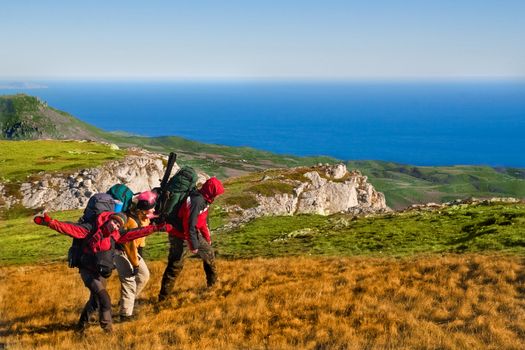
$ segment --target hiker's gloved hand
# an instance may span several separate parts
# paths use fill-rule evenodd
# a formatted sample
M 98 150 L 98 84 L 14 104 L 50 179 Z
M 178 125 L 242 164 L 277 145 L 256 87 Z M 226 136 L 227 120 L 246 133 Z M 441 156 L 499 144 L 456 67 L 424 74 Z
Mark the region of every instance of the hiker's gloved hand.
M 132 272 L 133 276 L 137 276 L 139 272 L 139 266 L 133 266 L 133 270 Z
M 35 216 L 33 219 L 34 223 L 38 225 L 41 225 L 48 226 L 52 219 L 47 213 L 42 214 L 44 215 Z

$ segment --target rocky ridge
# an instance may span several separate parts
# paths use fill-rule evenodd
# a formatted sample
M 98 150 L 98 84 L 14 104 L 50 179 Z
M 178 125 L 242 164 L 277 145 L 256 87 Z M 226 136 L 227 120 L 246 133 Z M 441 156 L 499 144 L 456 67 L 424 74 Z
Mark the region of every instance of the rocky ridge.
M 272 176 L 265 175 L 259 181 L 259 185 L 276 181 L 289 185 L 292 190 L 285 193 L 278 193 L 270 196 L 259 193 L 253 193 L 257 204 L 251 208 L 242 208 L 237 205 L 226 206 L 226 211 L 233 216 L 231 225 L 235 226 L 261 216 L 278 215 L 312 214 L 327 215 L 338 213 L 348 213 L 359 215 L 390 212 L 391 210 L 386 204 L 384 195 L 376 190 L 358 170 L 349 171 L 344 164 L 330 165 L 319 165 L 308 168 L 303 167 L 287 170 Z
M 346 213 L 357 216 L 391 213 L 391 209 L 386 205 L 385 196 L 376 190 L 358 170 L 349 171 L 344 164 L 331 165 L 319 163 L 317 166 L 286 169 L 273 169 L 252 175 L 255 180 L 241 192 L 253 196 L 254 204 L 247 208 L 243 208 L 238 204 L 220 200 L 217 205 L 228 214 L 230 221 L 223 229 L 237 226 L 263 216 L 310 214 L 329 215 L 337 213 Z M 36 210 L 58 211 L 84 208 L 92 194 L 100 192 L 104 192 L 115 183 L 124 183 L 135 192 L 147 190 L 158 186 L 165 170 L 167 156 L 132 147 L 124 159 L 109 162 L 100 167 L 84 169 L 67 174 L 38 174 L 38 180 L 20 184 L 18 189 L 13 191 L 12 184 L 0 184 L 0 210 L 5 210 L 17 205 Z M 415 212 L 434 211 L 456 206 L 461 207 L 472 205 L 499 203 L 523 203 L 523 199 L 495 197 L 486 199 L 475 198 L 461 199 L 445 203 L 414 204 L 400 212 Z M 276 185 L 285 186 L 285 190 L 277 191 L 263 191 L 258 189 L 271 187 Z M 210 176 L 199 172 L 199 183 L 203 183 Z M 227 196 L 231 181 L 226 181 Z M 175 164 L 172 174 L 178 170 L 179 166 Z
M 22 183 L 16 195 L 8 195 L 5 186 L 0 184 L 0 207 L 7 209 L 18 204 L 28 208 L 52 211 L 76 209 L 85 207 L 89 199 L 94 193 L 105 192 L 108 188 L 117 183 L 127 184 L 135 193 L 157 187 L 164 173 L 166 156 L 139 149 L 130 149 L 127 156 L 121 160 L 111 161 L 100 167 L 85 169 L 68 174 L 39 174 L 39 180 L 31 182 Z M 177 171 L 178 167 L 176 164 L 173 171 Z
M 366 178 L 357 171 L 348 171 L 345 165 L 320 165 L 308 168 L 280 169 L 273 169 L 270 176 L 265 171 L 258 183 L 263 186 L 270 183 L 283 184 L 294 190 L 283 193 L 273 193 L 251 192 L 257 204 L 251 208 L 243 209 L 234 203 L 225 205 L 223 209 L 232 215 L 234 225 L 267 215 L 290 215 L 308 213 L 327 215 L 340 212 L 348 212 L 356 214 L 384 212 L 391 210 L 386 206 L 384 195 L 376 191 Z M 0 209 L 9 209 L 17 204 L 27 208 L 54 211 L 84 208 L 91 196 L 98 192 L 104 192 L 115 183 L 127 184 L 135 193 L 158 186 L 165 170 L 166 156 L 139 149 L 130 149 L 127 156 L 121 160 L 111 161 L 100 167 L 80 170 L 69 174 L 39 174 L 39 180 L 21 184 L 18 191 L 7 190 L 5 185 L 0 184 Z M 198 182 L 204 182 L 208 175 L 200 172 Z M 174 165 L 173 173 L 179 169 L 178 165 Z M 292 178 L 288 175 L 292 173 L 296 175 Z M 8 192 L 17 192 L 10 196 Z

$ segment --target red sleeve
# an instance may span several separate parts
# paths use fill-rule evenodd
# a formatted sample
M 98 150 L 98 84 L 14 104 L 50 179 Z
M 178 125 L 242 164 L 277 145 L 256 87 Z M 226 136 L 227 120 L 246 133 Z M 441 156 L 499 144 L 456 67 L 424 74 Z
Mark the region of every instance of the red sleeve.
M 150 225 L 142 228 L 130 230 L 122 234 L 121 235 L 117 242 L 118 243 L 125 243 L 136 239 L 139 238 L 147 236 L 153 233 L 158 231 L 158 227 L 154 225 Z
M 72 237 L 81 239 L 86 237 L 88 235 L 89 231 L 85 228 L 79 225 L 71 223 L 63 222 L 56 220 L 50 220 L 49 227 L 54 230 L 58 232 Z

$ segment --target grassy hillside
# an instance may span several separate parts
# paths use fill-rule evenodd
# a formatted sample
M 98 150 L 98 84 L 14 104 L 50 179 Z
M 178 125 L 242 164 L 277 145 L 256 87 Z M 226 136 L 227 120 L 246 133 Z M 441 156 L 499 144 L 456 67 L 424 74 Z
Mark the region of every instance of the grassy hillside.
M 206 290 L 202 264 L 198 261 L 188 261 L 175 288 L 173 299 L 160 305 L 155 302 L 165 264 L 150 262 L 151 278 L 143 293 L 138 320 L 115 325 L 115 335 L 105 336 L 96 324 L 89 328 L 85 337 L 75 336 L 72 329 L 88 296 L 77 272 L 61 264 L 0 268 L 3 282 L 0 286 L 0 345 L 9 349 L 283 349 L 525 349 L 525 317 L 523 295 L 525 288 L 525 267 L 522 257 L 499 256 L 467 255 L 423 256 L 411 259 L 371 258 L 288 258 L 217 261 L 221 282 L 211 290 Z M 115 312 L 118 308 L 119 284 L 115 274 L 109 281 L 108 286 Z
M 462 199 L 472 197 L 510 197 L 525 198 L 525 169 L 505 168 L 496 168 L 485 166 L 469 166 L 429 167 L 405 165 L 391 162 L 369 161 L 352 161 L 347 164 L 348 168 L 360 170 L 379 191 L 384 193 L 389 206 L 396 209 L 406 207 L 413 203 L 446 202 L 456 199 Z
M 155 349 L 170 347 L 184 349 L 220 348 L 287 349 L 522 349 L 525 345 L 525 317 L 523 299 L 525 284 L 525 204 L 490 204 L 484 205 L 460 205 L 437 211 L 419 211 L 365 218 L 354 218 L 342 215 L 261 218 L 233 231 L 221 230 L 220 207 L 212 212 L 213 241 L 218 253 L 219 284 L 209 291 L 206 287 L 201 261 L 189 258 L 175 289 L 173 298 L 161 304 L 155 302 L 168 252 L 166 233 L 157 233 L 147 238 L 146 259 L 151 271 L 151 278 L 143 293 L 137 320 L 115 326 L 114 336 L 104 336 L 95 323 L 84 337 L 74 336 L 73 327 L 88 296 L 76 270 L 66 268 L 65 253 L 72 240 L 47 228 L 34 225 L 29 217 L 0 221 L 0 277 L 5 282 L 0 285 L 0 345 L 10 349 L 132 348 Z M 115 314 L 118 308 L 119 288 L 118 277 L 114 273 L 108 284 Z M 81 211 L 52 213 L 59 220 L 76 220 Z M 8 303 L 14 294 L 17 303 Z
M 282 181 L 268 181 L 263 187 L 258 180 L 263 176 L 300 176 L 301 171 L 268 170 L 239 177 L 232 176 L 266 168 L 304 165 L 334 160 L 327 158 L 306 158 L 282 156 L 252 149 L 201 144 L 176 137 L 146 138 L 94 130 L 94 136 L 125 146 L 138 145 L 161 152 L 178 151 L 181 164 L 189 164 L 224 178 L 227 191 L 211 208 L 212 242 L 217 251 L 220 283 L 212 289 L 206 289 L 202 262 L 189 258 L 175 289 L 173 298 L 161 304 L 156 302 L 168 249 L 166 233 L 156 233 L 147 238 L 145 257 L 151 271 L 151 278 L 142 295 L 138 317 L 135 321 L 115 325 L 115 335 L 107 336 L 94 324 L 84 337 L 74 336 L 73 327 L 88 296 L 76 270 L 67 268 L 65 259 L 71 238 L 34 224 L 30 215 L 11 215 L 0 223 L 0 349 L 116 349 L 125 348 L 160 349 L 525 349 L 525 204 L 486 203 L 474 205 L 458 205 L 432 211 L 416 210 L 401 213 L 358 218 L 340 214 L 325 217 L 316 215 L 260 218 L 234 229 L 227 229 L 228 216 L 223 205 L 235 203 L 248 208 L 253 202 L 253 193 L 272 194 L 289 190 Z M 494 169 L 487 167 L 417 167 L 381 162 L 350 162 L 348 167 L 360 169 L 386 197 L 390 206 L 401 207 L 416 202 L 441 201 L 470 196 L 508 195 L 524 197 L 524 169 Z M 93 142 L 47 141 L 0 141 L 0 180 L 9 191 L 15 191 L 18 183 L 33 178 L 39 171 L 66 172 L 122 157 L 126 152 Z M 64 137 L 64 131 L 41 129 L 34 111 L 48 106 L 22 96 L 23 104 L 15 106 L 3 103 L 1 121 L 23 139 L 54 132 Z M 119 283 L 115 272 L 108 283 L 114 311 L 118 309 Z M 50 213 L 59 220 L 76 221 L 82 210 Z M 29 117 L 23 127 L 14 127 L 12 113 Z
M 50 173 L 57 172 L 66 172 L 91 167 L 96 167 L 108 161 L 124 158 L 126 150 L 121 150 L 113 149 L 108 145 L 95 142 L 67 141 L 42 140 L 26 141 L 20 141 L 16 142 L 0 140 L 0 182 L 17 182 L 26 181 L 32 175 L 42 172 Z
M 328 217 L 313 215 L 303 215 L 291 217 L 269 217 L 258 219 L 230 232 L 225 232 L 217 235 L 216 244 L 221 255 L 236 258 L 244 258 L 252 256 L 262 256 L 269 257 L 295 255 L 322 256 L 412 256 L 418 254 L 500 251 L 525 255 L 525 205 L 498 205 L 456 206 L 441 211 L 429 212 L 412 212 L 364 218 L 354 218 L 343 215 L 335 215 Z
M 64 139 L 84 139 L 103 140 L 104 131 L 81 121 L 66 113 L 50 107 L 44 102 L 35 97 L 22 94 L 4 96 L 0 95 L 0 139 L 13 140 L 27 140 L 47 138 Z
M 176 136 L 156 137 L 151 138 L 110 133 L 105 138 L 110 142 L 115 143 L 122 147 L 137 146 L 160 153 L 176 152 L 180 161 L 187 165 L 193 166 L 217 177 L 224 178 L 241 175 L 270 168 L 283 167 L 306 166 L 322 163 L 334 163 L 338 161 L 334 158 L 322 156 L 314 157 L 302 157 L 287 155 L 281 155 L 248 147 L 234 147 L 202 143 L 181 138 Z
M 22 182 L 38 181 L 42 172 L 67 174 L 76 170 L 92 167 L 96 167 L 108 161 L 123 158 L 128 151 L 113 149 L 108 145 L 95 142 L 75 141 L 42 140 L 13 141 L 0 140 L 0 182 L 6 195 L 20 197 L 19 189 Z M 19 205 L 6 212 L 5 208 L 0 209 L 0 219 L 27 215 L 34 212 Z
M 289 217 L 270 217 L 260 218 L 234 230 L 221 229 L 220 210 L 213 210 L 211 220 L 214 244 L 220 257 L 229 259 L 240 258 L 298 256 L 349 256 L 396 257 L 429 254 L 484 252 L 501 252 L 525 256 L 525 204 L 456 205 L 440 211 L 416 211 L 372 217 L 356 218 L 344 215 L 323 216 L 313 215 L 304 215 Z M 0 265 L 38 263 L 64 261 L 71 239 L 47 228 L 34 225 L 29 217 L 0 221 Z M 149 260 L 166 259 L 169 242 L 165 234 L 158 233 L 149 237 L 145 253 Z M 71 211 L 54 214 L 58 219 L 76 221 L 82 211 Z

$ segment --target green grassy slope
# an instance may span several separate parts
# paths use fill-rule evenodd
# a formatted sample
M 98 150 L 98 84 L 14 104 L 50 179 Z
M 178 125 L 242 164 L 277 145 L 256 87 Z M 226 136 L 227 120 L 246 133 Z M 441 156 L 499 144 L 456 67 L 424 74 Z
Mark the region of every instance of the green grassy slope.
M 411 212 L 356 219 L 343 215 L 328 216 L 304 215 L 292 217 L 271 217 L 261 218 L 231 232 L 226 232 L 217 237 L 217 248 L 223 256 L 232 257 L 306 255 L 340 256 L 361 255 L 386 256 L 401 256 L 430 253 L 451 253 L 497 251 L 525 254 L 525 204 L 493 204 L 495 205 L 454 206 L 441 211 L 425 212 Z
M 289 155 L 281 155 L 248 147 L 234 147 L 197 142 L 174 136 L 156 137 L 152 138 L 114 133 L 108 133 L 105 139 L 122 147 L 137 146 L 160 153 L 176 152 L 180 161 L 186 165 L 190 165 L 221 178 L 225 178 L 265 169 L 279 167 L 288 167 L 308 165 L 313 165 L 319 163 L 334 163 L 338 161 L 334 158 L 324 156 L 310 157 L 301 157 Z
M 243 258 L 310 255 L 317 256 L 385 256 L 394 257 L 430 254 L 476 252 L 496 252 L 525 255 L 525 204 L 493 204 L 489 205 L 461 205 L 430 212 L 410 212 L 357 219 L 344 215 L 335 215 L 326 217 L 315 215 L 305 215 L 290 217 L 268 217 L 257 219 L 231 232 L 219 228 L 218 212 L 212 213 L 213 243 L 221 258 Z M 29 217 L 0 221 L 0 265 L 7 265 L 64 260 L 72 238 L 57 233 L 45 227 L 34 225 Z M 168 246 L 166 233 L 155 233 L 147 239 L 146 256 L 148 260 L 166 259 Z M 53 214 L 57 219 L 74 221 L 80 216 L 81 210 Z
M 104 131 L 81 121 L 67 113 L 50 107 L 44 102 L 35 97 L 22 94 L 0 96 L 0 139 L 15 140 L 27 140 L 47 138 L 64 139 L 83 139 L 104 140 Z
M 41 172 L 66 174 L 83 168 L 96 167 L 108 161 L 123 158 L 128 151 L 111 149 L 108 145 L 95 142 L 74 141 L 41 140 L 13 141 L 0 140 L 0 182 L 4 188 L 5 195 L 19 197 L 19 191 L 21 183 L 39 180 Z M 24 207 L 17 205 L 9 210 L 0 207 L 0 220 L 4 218 L 11 218 L 35 212 Z
M 107 161 L 123 158 L 127 152 L 124 150 L 113 150 L 108 145 L 94 142 L 70 141 L 41 140 L 27 141 L 19 141 L 15 142 L 11 141 L 0 140 L 0 181 L 4 183 L 7 182 L 16 182 L 27 181 L 27 178 L 40 172 L 67 172 L 73 169 L 79 169 L 91 167 L 95 167 Z
M 367 176 L 376 189 L 385 194 L 387 200 L 387 204 L 393 208 L 402 208 L 414 203 L 443 202 L 472 197 L 510 197 L 525 198 L 525 172 L 521 169 L 504 168 L 500 169 L 484 166 L 467 166 L 429 167 L 405 165 L 391 162 L 369 161 L 352 161 L 347 163 L 348 169 L 357 169 Z

